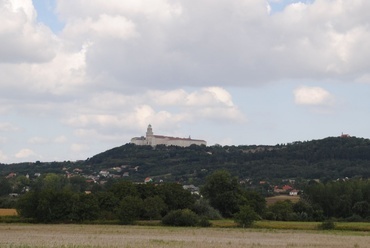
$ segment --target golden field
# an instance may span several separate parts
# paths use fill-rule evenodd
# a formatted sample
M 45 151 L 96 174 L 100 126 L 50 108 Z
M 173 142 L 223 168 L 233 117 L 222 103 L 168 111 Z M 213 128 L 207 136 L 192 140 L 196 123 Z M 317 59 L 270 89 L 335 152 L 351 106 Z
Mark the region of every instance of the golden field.
M 156 226 L 152 227 L 144 226 L 92 225 L 51 225 L 39 224 L 35 225 L 29 224 L 0 224 L 0 247 L 71 247 L 75 248 L 82 247 L 128 247 L 133 248 L 140 247 L 170 247 L 215 248 L 228 247 L 232 248 L 259 247 L 285 247 L 331 247 L 335 248 L 348 247 L 368 247 L 370 239 L 369 232 L 324 231 L 282 230 L 256 229 L 226 228 L 180 228 Z
M 18 215 L 16 209 L 0 209 L 0 216 L 16 216 Z

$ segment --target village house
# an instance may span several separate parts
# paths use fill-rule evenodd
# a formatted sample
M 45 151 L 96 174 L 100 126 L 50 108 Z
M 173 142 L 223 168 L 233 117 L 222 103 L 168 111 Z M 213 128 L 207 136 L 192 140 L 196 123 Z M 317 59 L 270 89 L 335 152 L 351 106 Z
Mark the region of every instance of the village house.
M 298 190 L 294 189 L 290 191 L 289 194 L 291 196 L 297 196 L 299 192 Z

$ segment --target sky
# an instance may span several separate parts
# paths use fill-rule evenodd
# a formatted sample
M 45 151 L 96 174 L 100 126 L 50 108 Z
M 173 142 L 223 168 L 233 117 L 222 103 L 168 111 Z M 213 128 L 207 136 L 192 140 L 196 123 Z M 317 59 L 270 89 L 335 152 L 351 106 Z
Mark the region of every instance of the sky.
M 152 124 L 154 134 L 207 140 L 207 145 L 274 145 L 339 136 L 342 132 L 357 137 L 370 138 L 370 74 L 370 1 L 366 0 L 181 0 L 103 0 L 0 0 L 0 163 L 82 160 L 109 149 L 129 143 L 131 138 L 144 135 L 148 124 Z

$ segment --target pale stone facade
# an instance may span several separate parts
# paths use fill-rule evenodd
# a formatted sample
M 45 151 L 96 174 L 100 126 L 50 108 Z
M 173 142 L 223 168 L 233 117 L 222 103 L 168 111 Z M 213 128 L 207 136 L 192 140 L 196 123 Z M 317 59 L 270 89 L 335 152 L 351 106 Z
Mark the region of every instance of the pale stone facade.
M 131 143 L 138 145 L 152 145 L 150 146 L 163 145 L 169 146 L 171 145 L 183 147 L 187 147 L 194 144 L 197 145 L 206 145 L 207 141 L 188 138 L 182 138 L 174 137 L 159 135 L 154 135 L 152 128 L 153 127 L 149 124 L 148 128 L 147 129 L 146 136 L 136 137 L 135 137 L 131 139 Z

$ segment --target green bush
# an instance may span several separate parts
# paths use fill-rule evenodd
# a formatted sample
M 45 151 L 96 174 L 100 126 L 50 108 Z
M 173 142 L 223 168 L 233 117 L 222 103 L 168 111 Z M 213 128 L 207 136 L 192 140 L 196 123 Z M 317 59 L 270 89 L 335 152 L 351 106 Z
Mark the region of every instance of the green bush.
M 345 221 L 350 222 L 361 222 L 365 220 L 359 215 L 355 214 L 345 219 Z
M 244 228 L 245 227 L 250 227 L 254 222 L 255 221 L 259 219 L 259 217 L 257 213 L 253 210 L 253 208 L 247 205 L 240 207 L 240 211 L 234 215 L 234 221 Z
M 204 216 L 206 219 L 217 220 L 222 218 L 222 217 L 219 211 L 212 207 L 209 203 L 209 201 L 201 198 L 194 203 L 191 209 L 193 211 L 198 215 L 200 216 Z
M 197 226 L 200 220 L 198 215 L 196 214 L 192 211 L 188 209 L 184 209 L 182 210 L 174 210 L 170 212 L 165 216 L 162 219 L 162 224 L 172 226 Z
M 202 227 L 209 227 L 213 224 L 204 216 L 200 218 L 198 225 Z
M 335 229 L 335 224 L 333 220 L 329 219 L 323 222 L 319 225 L 319 229 L 324 230 L 330 230 Z
M 15 208 L 17 203 L 17 199 L 16 198 L 12 198 L 8 196 L 4 196 L 6 197 L 0 197 L 0 208 Z

